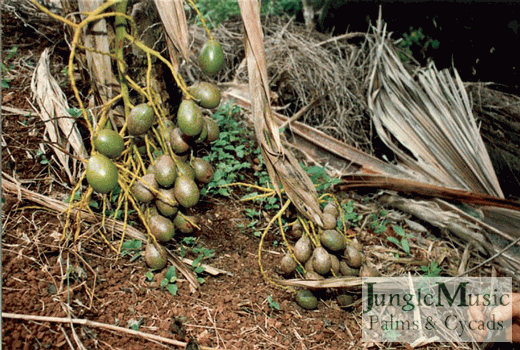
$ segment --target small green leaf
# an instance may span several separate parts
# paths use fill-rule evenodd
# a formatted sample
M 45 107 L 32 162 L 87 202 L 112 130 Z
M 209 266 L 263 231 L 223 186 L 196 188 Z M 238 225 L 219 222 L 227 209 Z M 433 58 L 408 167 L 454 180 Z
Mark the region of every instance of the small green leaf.
M 382 223 L 382 224 L 377 225 L 374 231 L 376 234 L 380 234 L 386 232 L 386 224 Z
M 201 255 L 198 256 L 198 257 L 193 260 L 192 265 L 193 268 L 197 268 L 200 264 L 202 260 L 203 256 Z
M 131 319 L 128 323 L 128 328 L 129 328 L 133 330 L 138 331 L 141 324 L 141 321 Z
M 267 299 L 268 302 L 271 309 L 272 308 L 278 310 L 280 310 L 280 308 L 279 304 L 275 301 L 273 300 L 271 296 L 268 296 Z
M 394 225 L 392 226 L 394 231 L 395 231 L 395 233 L 403 237 L 406 235 L 403 228 L 400 226 Z
M 225 188 L 219 188 L 218 193 L 223 196 L 229 196 L 230 194 L 230 192 Z
M 403 238 L 401 241 L 401 246 L 403 250 L 408 254 L 406 255 L 410 255 L 410 249 L 409 244 L 407 240 Z
M 199 266 L 195 268 L 194 271 L 197 274 L 199 274 L 205 271 L 205 268 L 201 266 Z
M 160 283 L 160 287 L 163 288 L 169 284 L 169 280 L 165 278 L 163 278 Z
M 400 243 L 398 239 L 394 237 L 389 237 L 387 238 L 389 242 L 393 243 L 398 246 L 400 246 Z
M 145 274 L 145 276 L 148 281 L 152 281 L 154 277 L 154 275 L 152 271 L 147 271 Z
M 178 287 L 176 284 L 171 284 L 171 283 L 167 285 L 167 289 L 170 293 L 171 294 L 174 296 L 176 296 L 177 295 Z
M 74 197 L 72 198 L 69 194 L 69 197 L 68 195 L 65 201 L 66 203 L 70 203 L 74 200 L 79 201 L 81 198 L 81 193 L 82 192 L 78 191 L 74 193 Z
M 248 217 L 253 218 L 256 216 L 257 216 L 261 213 L 260 212 L 254 209 L 246 208 L 245 207 L 245 212 Z
M 317 166 L 313 166 L 309 168 L 308 168 L 306 172 L 309 174 L 314 174 L 321 175 L 325 174 L 325 169 L 321 167 Z
M 438 265 L 436 261 L 432 261 L 428 266 L 421 266 L 421 270 L 426 273 L 426 276 L 429 277 L 439 277 L 442 270 Z
M 71 117 L 77 118 L 77 117 L 81 116 L 82 113 L 80 109 L 74 108 L 68 108 L 67 111 Z
M 191 245 L 195 244 L 197 240 L 196 237 L 190 236 L 188 237 L 184 237 L 182 241 L 182 243 L 187 245 Z
M 175 266 L 171 266 L 167 271 L 165 275 L 165 279 L 170 283 L 174 281 L 175 278 L 176 280 L 176 271 Z
M 141 257 L 141 252 L 138 252 L 134 254 L 130 260 L 130 262 L 132 262 L 136 260 Z
M 134 239 L 130 240 L 124 241 L 121 247 L 122 249 L 131 250 L 140 250 L 142 247 L 142 241 L 141 241 L 137 239 Z

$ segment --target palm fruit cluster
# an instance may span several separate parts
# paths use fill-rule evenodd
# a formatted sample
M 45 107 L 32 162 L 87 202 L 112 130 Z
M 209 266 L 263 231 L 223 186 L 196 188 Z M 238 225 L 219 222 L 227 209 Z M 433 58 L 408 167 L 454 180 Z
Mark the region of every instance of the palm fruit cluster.
M 187 94 L 179 106 L 175 116 L 172 120 L 159 117 L 151 104 L 144 103 L 134 106 L 127 116 L 124 132 L 119 133 L 107 128 L 97 131 L 93 137 L 94 151 L 87 163 L 86 178 L 93 190 L 102 194 L 110 193 L 122 179 L 116 163 L 123 153 L 137 151 L 147 168 L 139 170 L 142 174 L 134 174 L 131 187 L 131 193 L 135 202 L 139 203 L 146 218 L 146 225 L 158 244 L 148 244 L 145 253 L 145 260 L 150 267 L 156 269 L 163 268 L 167 262 L 166 250 L 160 245 L 171 240 L 177 232 L 192 233 L 196 224 L 196 218 L 182 213 L 183 210 L 194 207 L 198 203 L 200 195 L 199 187 L 210 182 L 213 176 L 213 168 L 208 162 L 201 158 L 193 156 L 195 149 L 200 146 L 207 146 L 219 138 L 219 126 L 212 118 L 204 116 L 201 108 L 214 109 L 219 106 L 221 98 L 220 90 L 213 84 L 206 82 L 200 82 L 188 87 Z M 224 56 L 221 45 L 216 40 L 209 40 L 200 52 L 199 63 L 202 71 L 213 77 L 223 66 Z M 131 149 L 125 151 L 125 145 Z
M 366 265 L 366 260 L 361 244 L 356 241 L 347 239 L 344 234 L 338 231 L 336 227 L 341 227 L 342 223 L 338 225 L 338 220 L 341 220 L 340 213 L 335 203 L 329 201 L 323 210 L 323 225 L 319 230 L 319 234 L 314 235 L 305 233 L 300 222 L 294 224 L 289 235 L 297 239 L 291 250 L 280 260 L 279 271 L 287 278 L 296 272 L 298 264 L 302 267 L 303 277 L 309 280 L 318 280 L 331 277 L 373 276 L 376 272 Z M 310 290 L 299 290 L 296 296 L 296 301 L 302 308 L 313 309 L 317 307 L 317 299 Z

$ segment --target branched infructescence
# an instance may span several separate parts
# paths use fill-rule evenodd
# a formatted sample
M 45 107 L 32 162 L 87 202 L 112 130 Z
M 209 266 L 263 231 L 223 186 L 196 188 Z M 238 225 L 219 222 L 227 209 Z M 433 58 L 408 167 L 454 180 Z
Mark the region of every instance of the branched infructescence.
M 152 58 L 156 58 L 169 69 L 185 100 L 193 100 L 186 83 L 171 63 L 158 52 L 137 39 L 137 26 L 133 19 L 127 15 L 127 0 L 109 0 L 93 11 L 84 13 L 84 19 L 77 23 L 53 13 L 34 0 L 34 4 L 43 12 L 70 27 L 73 32 L 68 63 L 68 72 L 72 90 L 88 130 L 91 136 L 91 158 L 83 161 L 87 168 L 72 191 L 63 229 L 62 239 L 78 239 L 81 233 L 80 212 L 93 212 L 91 206 L 94 202 L 102 217 L 99 233 L 105 242 L 109 243 L 104 232 L 111 232 L 106 228 L 108 216 L 123 221 L 123 231 L 118 249 L 109 244 L 110 248 L 120 253 L 125 233 L 131 219 L 137 217 L 147 232 L 149 240 L 155 245 L 164 238 L 161 233 L 154 232 L 150 224 L 150 217 L 152 210 L 145 207 L 151 202 L 145 199 L 159 200 L 171 206 L 188 203 L 186 209 L 196 201 L 183 201 L 166 197 L 160 190 L 169 188 L 176 191 L 175 196 L 190 196 L 181 185 L 177 185 L 176 179 L 183 178 L 183 184 L 188 184 L 191 189 L 197 192 L 197 201 L 199 191 L 194 178 L 187 178 L 192 170 L 179 171 L 190 166 L 184 164 L 188 155 L 175 153 L 171 146 L 171 133 L 176 126 L 168 111 L 160 104 L 159 92 L 154 89 L 152 74 L 153 67 Z M 97 116 L 92 116 L 85 106 L 75 81 L 74 72 L 78 53 L 87 51 L 106 56 L 116 63 L 120 92 L 105 102 Z M 80 44 L 84 29 L 93 22 L 114 17 L 115 34 L 111 52 L 106 52 Z M 190 146 L 193 155 L 193 148 L 209 144 L 218 138 L 218 130 L 209 137 L 201 132 L 207 126 L 197 104 L 193 109 L 195 115 L 188 115 L 185 119 L 203 127 L 193 130 L 184 129 L 178 124 L 179 133 Z M 130 45 L 142 50 L 146 56 L 147 67 L 143 87 L 130 76 L 124 50 Z M 166 185 L 161 183 L 162 188 L 143 180 L 143 176 L 149 172 L 156 174 L 156 159 L 162 155 L 170 157 L 175 166 Z M 106 152 L 96 142 L 100 134 L 100 130 L 113 129 L 116 133 L 103 132 L 103 137 L 118 137 L 118 152 Z M 123 106 L 125 121 L 122 125 L 115 125 L 110 115 L 117 103 Z M 182 222 L 194 228 L 199 228 L 193 218 L 175 210 Z M 204 62 L 217 71 L 221 68 L 222 62 Z M 202 176 L 196 178 L 205 179 L 211 178 L 213 170 L 210 166 Z M 149 192 L 148 196 L 138 198 L 135 194 L 136 189 Z M 93 200 L 95 192 L 101 193 L 102 205 Z M 82 183 L 85 178 L 90 186 L 82 192 Z M 202 20 L 209 39 L 214 39 Z M 106 177 L 107 173 L 116 174 L 108 181 Z M 194 4 L 190 1 L 197 14 L 201 16 Z M 220 102 L 220 90 L 218 94 L 217 107 Z M 138 97 L 134 98 L 131 94 L 137 93 Z M 73 200 L 81 193 L 80 199 Z M 201 104 L 200 98 L 195 101 Z M 212 89 L 217 88 L 210 84 Z
M 261 235 L 258 250 L 258 261 L 260 269 L 264 279 L 278 287 L 292 290 L 286 285 L 280 284 L 278 280 L 271 277 L 266 273 L 262 263 L 262 252 L 265 239 L 275 223 L 277 223 L 280 234 L 287 250 L 288 254 L 305 276 L 307 271 L 303 263 L 299 261 L 295 255 L 293 244 L 290 243 L 286 235 L 286 227 L 294 226 L 298 223 L 301 224 L 303 232 L 301 236 L 306 237 L 310 240 L 311 248 L 314 249 L 322 246 L 320 235 L 325 231 L 322 227 L 316 227 L 312 221 L 299 216 L 294 222 L 287 224 L 283 223 L 282 217 L 289 207 L 292 201 L 288 200 L 284 204 L 271 219 Z M 347 232 L 348 226 L 345 221 L 342 208 L 336 197 L 328 193 L 324 193 L 320 198 L 320 203 L 333 203 L 338 209 L 339 214 L 336 218 L 340 224 L 341 230 L 338 230 L 345 243 L 350 241 Z M 224 186 L 241 186 L 263 192 L 262 194 L 256 194 L 244 197 L 241 201 L 261 201 L 267 198 L 276 196 L 276 191 L 272 188 L 244 183 L 233 183 Z M 333 277 L 338 277 L 339 273 L 331 268 L 329 273 Z

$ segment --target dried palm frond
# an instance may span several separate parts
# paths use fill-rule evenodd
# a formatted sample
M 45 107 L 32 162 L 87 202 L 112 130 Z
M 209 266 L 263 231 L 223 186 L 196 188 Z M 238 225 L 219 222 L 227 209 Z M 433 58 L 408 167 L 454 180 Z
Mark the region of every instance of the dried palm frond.
M 71 183 L 75 182 L 77 171 L 77 160 L 73 158 L 72 163 L 73 172 L 71 173 L 69 167 L 69 152 L 71 145 L 74 150 L 77 157 L 81 159 L 86 159 L 88 155 L 75 122 L 68 112 L 69 107 L 66 96 L 60 88 L 58 83 L 51 74 L 49 66 L 49 49 L 45 49 L 41 56 L 32 78 L 31 84 L 31 88 L 40 110 L 39 114 L 45 124 L 47 134 L 50 140 L 56 155 Z
M 515 238 L 520 237 L 520 210 L 512 210 L 507 208 L 503 208 L 495 206 L 488 206 L 479 208 L 483 215 L 484 216 L 483 221 L 488 224 L 499 229 L 503 232 L 509 234 Z
M 379 21 L 377 31 L 372 72 L 369 78 L 368 104 L 377 133 L 388 147 L 392 149 L 403 164 L 417 172 L 417 179 L 446 186 L 480 193 L 484 193 L 503 198 L 503 194 L 474 118 L 465 88 L 455 68 L 453 77 L 446 70 L 439 72 L 432 63 L 425 69 L 419 71 L 418 81 L 414 80 L 404 67 L 395 51 L 387 41 L 386 27 Z
M 313 289 L 337 288 L 341 288 L 358 290 L 362 285 L 362 279 L 359 277 L 339 277 L 337 278 L 329 278 L 321 280 L 306 280 L 300 279 L 282 280 L 278 281 L 278 283 L 285 286 L 298 287 Z
M 263 35 L 260 20 L 260 4 L 256 1 L 240 0 L 239 4 L 245 29 L 245 42 L 249 81 L 249 86 L 255 131 L 269 175 L 276 190 L 280 195 L 280 185 L 282 185 L 287 195 L 301 214 L 321 226 L 322 222 L 322 214 L 319 204 L 317 193 L 312 182 L 300 166 L 297 160 L 289 151 L 285 150 L 281 143 L 278 128 L 271 113 L 266 65 L 263 44 Z
M 167 44 L 171 62 L 177 70 L 179 63 L 177 57 L 179 52 L 186 60 L 189 57 L 188 30 L 183 1 L 175 0 L 155 0 L 155 4 L 164 27 L 167 37 Z
M 112 71 L 111 58 L 107 55 L 101 54 L 101 52 L 110 53 L 110 48 L 107 25 L 105 19 L 101 19 L 84 27 L 85 42 L 85 46 L 94 51 L 87 50 L 86 53 L 87 64 L 92 76 L 91 80 L 94 87 L 98 92 L 103 104 L 110 100 L 113 96 L 113 88 L 118 85 L 115 77 Z M 85 13 L 92 12 L 104 3 L 104 0 L 78 0 L 78 4 L 80 11 Z
M 520 226 L 519 203 L 505 199 L 473 114 L 466 89 L 455 69 L 453 76 L 446 70 L 439 72 L 432 63 L 418 71 L 416 79 L 405 69 L 389 40 L 385 27 L 379 18 L 373 44 L 373 66 L 369 77 L 368 104 L 377 133 L 387 146 L 393 150 L 402 166 L 413 170 L 409 179 L 398 179 L 387 176 L 368 175 L 364 176 L 355 175 L 344 178 L 345 183 L 341 188 L 364 187 L 386 188 L 440 198 L 465 201 L 474 205 L 485 205 L 493 208 L 479 208 L 474 213 L 478 218 L 468 215 L 456 207 L 437 199 L 435 203 L 426 201 L 417 202 L 396 196 L 385 196 L 381 198 L 384 203 L 420 218 L 437 227 L 446 229 L 464 242 L 473 244 L 480 253 L 493 257 L 505 273 L 515 278 L 515 273 L 520 265 L 520 259 L 517 253 L 505 252 L 497 242 L 504 239 L 512 241 L 515 234 L 510 235 Z M 502 225 L 509 229 L 504 231 Z
M 342 183 L 338 186 L 342 190 L 347 190 L 363 188 L 381 189 L 385 189 L 415 194 L 425 197 L 432 197 L 464 202 L 469 204 L 490 206 L 512 210 L 520 211 L 520 203 L 509 199 L 499 198 L 483 193 L 470 192 L 465 190 L 455 189 L 433 184 L 429 184 L 411 179 L 403 179 L 381 175 L 371 174 L 364 175 L 358 174 L 342 175 Z
M 52 30 L 56 30 L 56 20 L 39 10 L 37 6 L 30 0 L 4 0 L 0 2 L 0 7 L 4 13 L 8 13 L 24 24 L 24 26 L 28 26 L 47 38 L 42 32 L 42 28 Z M 62 13 L 62 5 L 59 0 L 50 0 L 44 4 L 54 13 Z

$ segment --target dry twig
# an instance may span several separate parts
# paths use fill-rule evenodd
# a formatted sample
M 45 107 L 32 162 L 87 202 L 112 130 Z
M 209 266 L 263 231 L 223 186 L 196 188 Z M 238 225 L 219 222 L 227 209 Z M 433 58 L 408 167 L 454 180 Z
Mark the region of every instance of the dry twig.
M 150 340 L 155 340 L 164 343 L 174 345 L 178 347 L 185 348 L 187 343 L 151 334 L 133 330 L 134 329 L 125 328 L 108 324 L 92 321 L 85 319 L 81 319 L 58 317 L 51 317 L 32 315 L 27 315 L 2 312 L 2 317 L 7 319 L 17 319 L 33 321 L 77 324 L 92 327 L 100 328 L 139 337 Z M 200 347 L 202 349 L 212 350 L 216 348 Z

